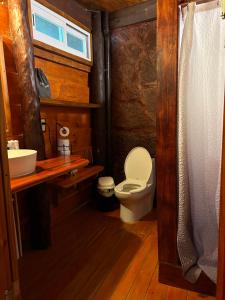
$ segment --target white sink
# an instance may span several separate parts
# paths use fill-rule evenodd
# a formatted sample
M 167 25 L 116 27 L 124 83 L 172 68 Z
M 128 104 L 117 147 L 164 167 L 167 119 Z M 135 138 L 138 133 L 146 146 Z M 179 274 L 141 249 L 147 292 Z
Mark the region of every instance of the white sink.
M 37 151 L 33 150 L 21 149 L 17 149 L 19 150 L 8 150 L 8 157 L 9 165 L 10 177 L 13 178 L 24 176 L 30 174 L 34 172 L 36 167 Z

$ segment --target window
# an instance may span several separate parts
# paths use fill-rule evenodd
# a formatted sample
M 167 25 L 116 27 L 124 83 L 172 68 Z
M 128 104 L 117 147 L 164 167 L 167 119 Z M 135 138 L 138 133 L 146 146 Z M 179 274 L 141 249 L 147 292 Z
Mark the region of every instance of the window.
M 32 20 L 33 34 L 34 39 L 57 48 L 85 59 L 91 61 L 90 40 L 91 36 L 89 32 L 78 26 L 60 15 L 56 13 L 34 0 L 32 0 L 31 3 Z

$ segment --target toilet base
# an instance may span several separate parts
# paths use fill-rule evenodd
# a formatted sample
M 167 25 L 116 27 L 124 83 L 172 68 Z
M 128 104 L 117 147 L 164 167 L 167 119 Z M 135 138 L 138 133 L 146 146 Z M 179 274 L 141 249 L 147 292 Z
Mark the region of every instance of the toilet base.
M 120 204 L 120 218 L 123 222 L 132 224 L 136 222 L 142 218 L 152 210 L 153 205 L 153 201 L 149 201 L 149 194 L 147 198 L 141 206 L 140 203 L 134 204 L 127 206 L 122 205 L 124 204 Z

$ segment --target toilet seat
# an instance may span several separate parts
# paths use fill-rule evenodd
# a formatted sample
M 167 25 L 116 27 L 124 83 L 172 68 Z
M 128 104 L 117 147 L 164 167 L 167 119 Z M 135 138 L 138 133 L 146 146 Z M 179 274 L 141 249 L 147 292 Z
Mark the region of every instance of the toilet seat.
M 147 186 L 145 182 L 139 180 L 131 179 L 126 179 L 115 187 L 115 192 L 116 192 L 122 195 L 129 195 L 140 192 L 146 189 Z M 124 188 L 126 185 L 130 185 L 129 191 Z M 132 187 L 133 184 L 133 189 Z

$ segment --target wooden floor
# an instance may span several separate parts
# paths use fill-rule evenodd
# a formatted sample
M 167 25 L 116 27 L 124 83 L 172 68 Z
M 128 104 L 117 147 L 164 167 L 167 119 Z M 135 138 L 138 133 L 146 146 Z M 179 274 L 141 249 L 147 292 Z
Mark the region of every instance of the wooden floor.
M 52 246 L 48 251 L 26 252 L 20 264 L 22 295 L 24 300 L 84 300 L 88 299 L 103 300 L 111 299 L 120 300 L 148 300 L 196 300 L 200 299 L 211 300 L 216 298 L 166 286 L 159 283 L 157 279 L 158 274 L 157 255 L 157 228 L 155 212 L 148 215 L 144 220 L 132 225 L 123 224 L 119 218 L 119 211 L 111 213 L 101 213 L 91 207 L 86 207 L 72 215 L 63 223 L 54 228 Z

